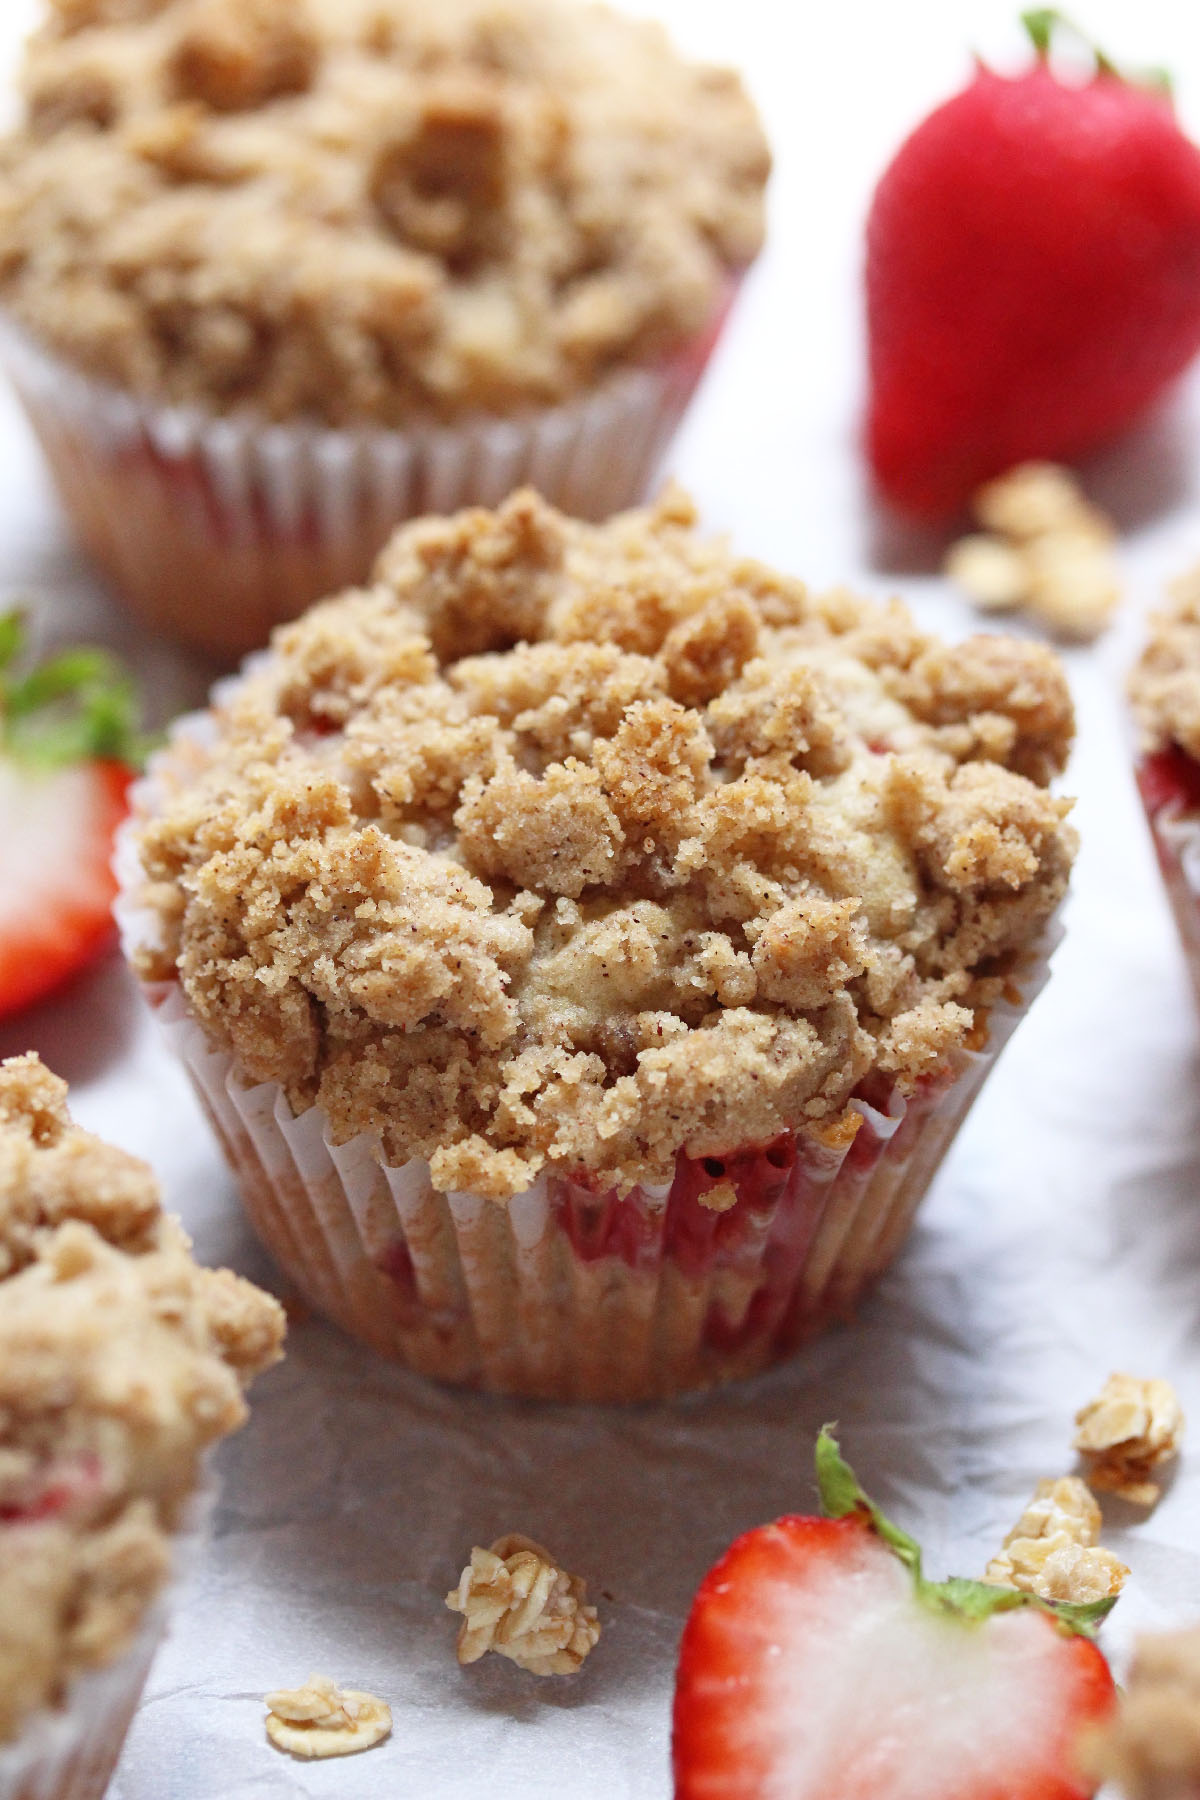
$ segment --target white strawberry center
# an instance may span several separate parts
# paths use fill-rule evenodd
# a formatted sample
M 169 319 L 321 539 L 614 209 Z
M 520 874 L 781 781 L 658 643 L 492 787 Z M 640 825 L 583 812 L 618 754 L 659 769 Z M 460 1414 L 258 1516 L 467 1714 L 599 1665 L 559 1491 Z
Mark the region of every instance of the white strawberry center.
M 0 935 L 17 926 L 24 930 L 37 918 L 37 908 L 62 896 L 87 903 L 90 871 L 86 860 L 95 834 L 95 774 L 86 764 L 44 774 L 17 766 L 0 757 Z
M 784 1582 L 763 1602 L 776 1610 L 777 1640 L 762 1669 L 761 1708 L 747 1722 L 747 1748 L 764 1734 L 777 1738 L 771 1776 L 761 1800 L 828 1800 L 829 1795 L 896 1800 L 944 1800 L 977 1792 L 990 1795 L 1008 1791 L 1002 1782 L 1054 1762 L 1066 1702 L 1061 1641 L 1042 1615 L 1027 1611 L 999 1614 L 983 1624 L 967 1625 L 941 1617 L 914 1602 L 911 1577 L 888 1551 L 869 1545 L 853 1567 L 807 1568 L 803 1582 Z

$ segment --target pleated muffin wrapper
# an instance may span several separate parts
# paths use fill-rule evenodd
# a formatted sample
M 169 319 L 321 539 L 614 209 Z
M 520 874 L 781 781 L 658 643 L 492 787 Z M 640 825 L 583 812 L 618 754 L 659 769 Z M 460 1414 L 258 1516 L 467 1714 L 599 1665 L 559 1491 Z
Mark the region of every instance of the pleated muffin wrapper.
M 405 519 L 477 505 L 494 506 L 521 485 L 530 485 L 563 511 L 597 521 L 642 500 L 708 362 L 737 288 L 732 278 L 709 327 L 679 351 L 655 364 L 624 366 L 570 402 L 500 417 L 479 415 L 447 426 L 333 428 L 302 422 L 273 425 L 244 412 L 219 417 L 195 407 L 159 406 L 80 372 L 0 314 L 0 353 L 33 426 L 76 534 L 103 574 L 147 624 L 227 661 L 265 642 L 272 628 L 320 598 L 365 580 L 390 531 Z
M 1137 768 L 1137 778 L 1167 895 L 1177 924 L 1198 1003 L 1200 999 L 1200 762 L 1179 748 L 1144 758 Z
M 34 1714 L 15 1741 L 0 1745 L 0 1800 L 103 1800 L 157 1651 L 168 1627 L 170 1612 L 179 1589 L 197 1563 L 208 1539 L 218 1485 L 210 1474 L 186 1506 L 179 1529 L 172 1536 L 171 1575 L 147 1611 L 142 1624 L 124 1651 L 109 1665 L 81 1675 L 71 1684 L 62 1706 Z

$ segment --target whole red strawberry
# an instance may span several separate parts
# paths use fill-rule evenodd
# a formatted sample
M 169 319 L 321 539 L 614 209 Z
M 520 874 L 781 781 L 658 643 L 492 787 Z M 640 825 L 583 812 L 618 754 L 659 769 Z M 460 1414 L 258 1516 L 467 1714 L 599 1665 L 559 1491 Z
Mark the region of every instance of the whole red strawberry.
M 25 639 L 20 614 L 0 614 L 0 1019 L 48 995 L 88 965 L 112 941 L 112 905 L 117 886 L 111 868 L 114 834 L 127 810 L 126 795 L 141 748 L 134 726 L 136 704 L 131 682 L 104 651 L 88 648 L 68 649 L 27 673 L 15 667 Z
M 1055 13 L 1024 16 L 1040 55 L 1030 70 L 1011 79 L 980 66 L 967 88 L 933 112 L 904 143 L 876 188 L 868 222 L 866 277 L 870 380 L 867 437 L 871 465 L 883 494 L 907 511 L 932 519 L 952 515 L 980 482 L 1026 459 L 1069 460 L 1111 441 L 1157 398 L 1200 349 L 1200 151 L 1179 130 L 1166 87 L 1125 80 L 1102 56 L 1083 85 L 1060 80 L 1047 59 Z
M 742 1536 L 703 1580 L 683 1634 L 674 1703 L 673 1748 L 676 1800 L 1084 1800 L 1095 1788 L 1078 1770 L 1077 1747 L 1083 1733 L 1112 1710 L 1116 1694 L 1107 1663 L 1088 1633 L 1113 1601 L 1082 1607 L 1052 1607 L 1027 1593 L 970 1580 L 930 1581 L 922 1574 L 920 1551 L 866 1498 L 827 1430 L 817 1442 L 817 1471 L 827 1517 L 788 1516 Z

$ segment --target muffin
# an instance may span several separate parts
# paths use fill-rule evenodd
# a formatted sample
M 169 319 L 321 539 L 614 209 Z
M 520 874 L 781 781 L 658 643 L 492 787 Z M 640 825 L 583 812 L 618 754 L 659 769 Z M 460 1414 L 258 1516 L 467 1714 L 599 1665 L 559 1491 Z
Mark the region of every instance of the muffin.
M 494 504 L 525 480 L 573 511 L 599 519 L 640 499 L 706 362 L 740 275 L 759 250 L 769 157 L 757 116 L 734 73 L 683 61 L 658 26 L 570 0 L 57 0 L 29 47 L 23 73 L 24 123 L 0 153 L 0 289 L 10 366 L 82 543 L 147 622 L 224 657 L 250 649 L 315 598 L 362 578 L 397 520 L 475 502 Z
M 921 634 L 903 606 L 820 595 L 695 533 L 692 508 L 679 492 L 600 527 L 571 521 L 525 490 L 499 508 L 415 522 L 396 533 L 367 586 L 312 608 L 182 730 L 153 766 L 121 853 L 123 940 L 218 1129 L 259 1232 L 314 1304 L 375 1346 L 443 1379 L 550 1397 L 637 1399 L 757 1370 L 853 1307 L 892 1257 L 972 1095 L 1043 977 L 1048 924 L 1067 885 L 1075 838 L 1047 784 L 1067 755 L 1073 717 L 1060 665 L 1044 647 L 984 636 L 950 649 Z
M 277 1302 L 229 1272 L 199 1268 L 179 1224 L 162 1213 L 154 1178 L 143 1164 L 74 1127 L 66 1109 L 66 1087 L 30 1055 L 0 1063 L 0 1797 L 4 1800 L 101 1800 L 165 1622 L 167 1586 L 202 1522 L 205 1449 L 244 1422 L 243 1387 L 280 1354 L 284 1322 Z
M 1170 902 L 1178 925 L 1194 986 L 1200 998 L 1200 572 L 1198 568 L 1172 586 L 1169 606 L 1151 616 L 1148 641 L 1130 679 L 1130 694 L 1139 731 L 1138 784 Z

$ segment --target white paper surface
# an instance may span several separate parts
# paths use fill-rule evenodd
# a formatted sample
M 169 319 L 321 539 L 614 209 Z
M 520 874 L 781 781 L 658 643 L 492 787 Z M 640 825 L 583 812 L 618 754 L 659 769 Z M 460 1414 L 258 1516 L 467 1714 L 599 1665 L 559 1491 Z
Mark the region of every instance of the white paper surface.
M 1120 519 L 1130 596 L 1120 623 L 1097 648 L 1068 653 L 1081 737 L 1069 780 L 1085 845 L 1052 982 L 1000 1064 L 932 1193 L 910 1246 L 852 1330 L 839 1331 L 773 1375 L 706 1399 L 624 1412 L 512 1404 L 430 1388 L 314 1322 L 293 1329 L 288 1361 L 258 1386 L 251 1425 L 225 1452 L 216 1541 L 175 1618 L 112 1790 L 116 1800 L 237 1800 L 273 1796 L 665 1800 L 674 1646 L 696 1582 L 736 1532 L 811 1502 L 811 1441 L 823 1419 L 840 1420 L 844 1447 L 877 1499 L 925 1544 L 932 1569 L 978 1573 L 1041 1476 L 1068 1471 L 1071 1415 L 1114 1367 L 1174 1379 L 1200 1433 L 1200 1031 L 1133 786 L 1121 687 L 1147 605 L 1200 550 L 1200 376 L 1165 414 L 1090 472 L 1094 492 Z M 768 0 L 664 0 L 654 7 L 692 46 L 741 61 L 767 113 L 778 152 L 771 249 L 753 278 L 671 465 L 739 544 L 813 580 L 904 593 L 925 625 L 961 637 L 977 622 L 936 577 L 936 548 L 882 526 L 870 512 L 854 447 L 860 376 L 857 280 L 862 215 L 871 183 L 908 125 L 964 77 L 967 47 L 1017 53 L 1009 5 L 928 0 L 801 9 Z M 192 1098 L 115 960 L 63 999 L 0 1031 L 0 1055 L 35 1047 L 71 1082 L 78 1118 L 151 1161 L 203 1254 L 270 1281 L 270 1268 L 241 1225 L 232 1185 Z M 208 672 L 126 622 L 69 548 L 27 432 L 0 397 L 0 593 L 26 596 L 48 636 L 105 638 L 132 656 L 160 718 L 202 696 Z M 445 1597 L 472 1545 L 514 1529 L 547 1542 L 598 1596 L 606 1634 L 578 1679 L 540 1682 L 495 1657 L 460 1672 Z M 1106 1501 L 1107 1541 L 1134 1570 L 1104 1639 L 1119 1662 L 1135 1632 L 1200 1617 L 1200 1441 L 1150 1519 Z M 390 1743 L 358 1759 L 304 1767 L 270 1749 L 262 1732 L 262 1694 L 316 1670 L 387 1697 L 396 1721 Z M 1200 132 L 1200 28 L 1177 0 L 1143 0 L 1134 17 L 1116 0 L 1092 0 L 1088 20 L 1118 56 L 1176 68 L 1183 116 Z M 32 8 L 22 0 L 0 22 L 7 50 Z

